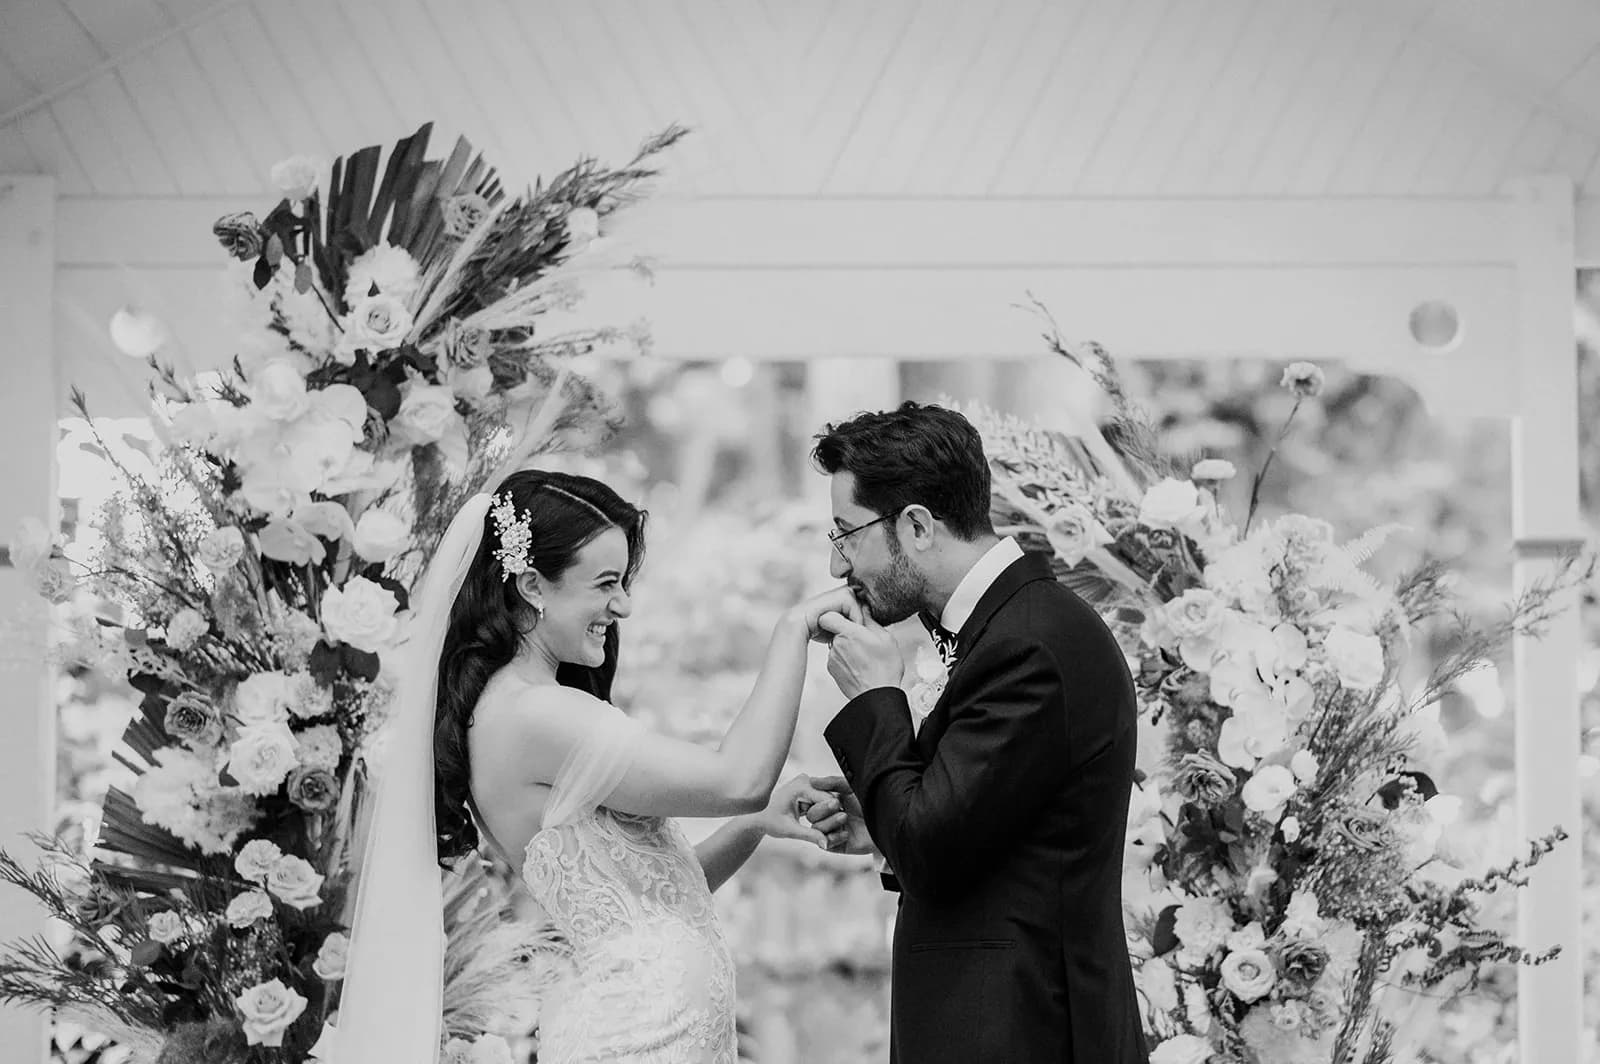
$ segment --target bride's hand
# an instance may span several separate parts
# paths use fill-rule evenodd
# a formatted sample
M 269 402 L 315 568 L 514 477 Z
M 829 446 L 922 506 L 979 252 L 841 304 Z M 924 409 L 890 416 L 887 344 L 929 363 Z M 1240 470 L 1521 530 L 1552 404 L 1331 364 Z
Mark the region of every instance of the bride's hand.
M 791 612 L 799 622 L 805 626 L 809 639 L 826 643 L 833 637 L 820 626 L 822 617 L 831 613 L 841 615 L 857 624 L 863 623 L 863 610 L 848 586 L 840 586 L 819 594 L 796 605 Z
M 847 817 L 839 796 L 816 784 L 830 782 L 831 778 L 819 778 L 815 783 L 809 775 L 801 774 L 778 786 L 773 792 L 765 809 L 755 816 L 764 835 L 777 838 L 792 838 L 810 842 L 824 849 L 836 850 L 846 842 Z

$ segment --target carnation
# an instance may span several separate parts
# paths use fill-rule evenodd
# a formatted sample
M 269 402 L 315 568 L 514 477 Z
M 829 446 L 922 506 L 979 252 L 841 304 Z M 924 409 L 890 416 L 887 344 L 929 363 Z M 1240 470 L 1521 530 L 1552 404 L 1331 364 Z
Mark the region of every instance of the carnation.
M 313 964 L 313 972 L 325 981 L 336 981 L 344 976 L 348 959 L 349 938 L 341 932 L 333 932 L 326 937 Z
M 246 793 L 265 796 L 276 791 L 297 764 L 295 754 L 296 746 L 293 734 L 284 723 L 254 724 L 241 729 L 230 749 L 228 759 L 229 772 Z
M 304 1011 L 307 1005 L 307 999 L 285 985 L 277 978 L 251 987 L 235 999 L 235 1005 L 243 1022 L 243 1028 L 248 1044 L 281 1048 L 285 1032 Z
M 1316 364 L 1305 361 L 1298 361 L 1286 366 L 1279 385 L 1293 392 L 1297 398 L 1308 398 L 1320 395 L 1325 385 L 1325 374 Z
M 205 568 L 218 575 L 231 571 L 244 556 L 244 538 L 240 530 L 232 526 L 224 526 L 207 534 L 200 544 L 197 553 L 198 560 Z
M 199 611 L 186 607 L 171 618 L 166 626 L 167 644 L 181 653 L 192 649 L 209 631 L 209 621 Z
M 338 730 L 334 725 L 322 724 L 305 729 L 296 736 L 296 756 L 301 766 L 308 769 L 331 771 L 336 769 L 343 755 L 343 745 Z
M 144 822 L 163 828 L 182 841 L 207 854 L 229 853 L 238 836 L 253 825 L 258 813 L 251 798 L 239 789 L 221 785 L 212 761 L 183 748 L 168 746 L 153 752 L 156 764 L 145 771 L 134 784 L 132 796 Z
M 72 575 L 69 563 L 63 558 L 47 558 L 29 569 L 33 591 L 42 598 L 55 605 L 61 605 L 71 600 L 77 588 L 77 581 Z
M 251 890 L 235 896 L 228 905 L 225 912 L 225 918 L 229 925 L 237 929 L 242 929 L 250 926 L 260 920 L 272 918 L 274 910 L 271 898 L 265 893 L 259 890 Z
M 321 903 L 320 891 L 324 878 L 304 859 L 293 856 L 284 856 L 274 863 L 267 876 L 267 889 L 283 903 L 301 911 Z
M 345 643 L 360 650 L 375 653 L 385 648 L 399 632 L 397 615 L 399 603 L 392 591 L 363 577 L 354 577 L 341 588 L 332 586 L 325 592 L 321 602 L 321 614 L 324 628 L 331 641 Z
M 1211 897 L 1196 897 L 1185 901 L 1176 912 L 1174 931 L 1187 954 L 1196 957 L 1205 957 L 1221 948 L 1235 928 L 1233 916 L 1223 899 Z
M 308 672 L 298 672 L 288 678 L 287 705 L 288 712 L 298 719 L 305 720 L 326 716 L 333 711 L 332 691 Z
M 254 839 L 244 843 L 235 859 L 234 866 L 238 874 L 247 881 L 255 882 L 264 881 L 271 869 L 283 855 L 277 844 L 265 839 Z
M 306 155 L 296 155 L 277 162 L 271 167 L 270 178 L 274 186 L 280 190 L 288 200 L 297 201 L 308 198 L 315 190 L 322 168 L 320 160 Z
M 409 306 L 420 285 L 420 269 L 415 259 L 404 249 L 381 241 L 352 262 L 348 270 L 344 299 L 345 305 L 353 308 L 363 299 L 367 298 L 374 287 L 382 294 L 398 301 L 403 306 Z

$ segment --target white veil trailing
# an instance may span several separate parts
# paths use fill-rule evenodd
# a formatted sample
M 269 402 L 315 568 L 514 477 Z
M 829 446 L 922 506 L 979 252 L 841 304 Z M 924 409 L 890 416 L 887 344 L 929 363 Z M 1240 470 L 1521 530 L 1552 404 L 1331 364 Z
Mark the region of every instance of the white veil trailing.
M 360 871 L 341 1004 L 329 1051 L 318 1054 L 326 1064 L 436 1064 L 440 1053 L 445 942 L 441 872 L 438 862 L 434 798 L 434 723 L 438 670 L 451 610 L 480 544 L 492 496 L 481 492 L 466 503 L 451 522 L 412 598 L 412 619 Z

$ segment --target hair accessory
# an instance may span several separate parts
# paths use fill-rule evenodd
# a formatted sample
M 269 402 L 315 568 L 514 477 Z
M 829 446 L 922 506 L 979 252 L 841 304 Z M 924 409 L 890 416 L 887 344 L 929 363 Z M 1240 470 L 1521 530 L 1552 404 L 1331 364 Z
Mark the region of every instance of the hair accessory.
M 510 493 L 502 493 L 495 496 L 494 503 L 490 513 L 501 545 L 493 552 L 502 567 L 502 581 L 523 573 L 531 568 L 532 559 L 529 553 L 532 538 L 530 516 L 518 513 Z

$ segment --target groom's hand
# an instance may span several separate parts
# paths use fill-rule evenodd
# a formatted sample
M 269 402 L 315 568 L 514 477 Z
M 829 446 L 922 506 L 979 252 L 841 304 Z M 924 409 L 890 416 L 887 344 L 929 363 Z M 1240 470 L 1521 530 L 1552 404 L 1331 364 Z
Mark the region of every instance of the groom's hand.
M 819 790 L 830 792 L 835 796 L 835 801 L 817 803 L 806 810 L 805 816 L 827 836 L 830 851 L 856 855 L 877 853 L 876 848 L 868 832 L 860 804 L 843 777 L 812 777 L 811 786 Z
M 826 613 L 820 620 L 820 627 L 832 637 L 828 668 L 843 694 L 852 699 L 865 691 L 881 687 L 898 687 L 903 680 L 904 666 L 899 646 L 893 636 L 873 619 L 870 612 L 861 611 L 859 622 L 837 613 Z

